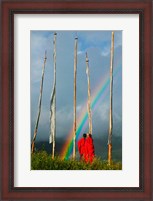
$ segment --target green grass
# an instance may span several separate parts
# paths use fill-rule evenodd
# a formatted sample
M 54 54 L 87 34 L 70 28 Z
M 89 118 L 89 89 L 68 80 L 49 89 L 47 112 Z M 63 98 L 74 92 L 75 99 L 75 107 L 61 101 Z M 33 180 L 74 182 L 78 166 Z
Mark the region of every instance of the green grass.
M 50 157 L 52 156 L 46 153 L 48 152 L 44 151 L 38 151 L 40 152 L 35 152 L 31 157 L 31 169 L 34 170 L 120 170 L 122 169 L 122 165 L 120 161 L 118 162 L 113 162 L 113 160 L 110 166 L 107 161 L 105 161 L 100 158 L 95 158 L 92 164 L 83 162 L 84 161 L 75 160 L 71 159 L 67 160 L 63 160 L 58 156 L 57 156 L 53 159 Z

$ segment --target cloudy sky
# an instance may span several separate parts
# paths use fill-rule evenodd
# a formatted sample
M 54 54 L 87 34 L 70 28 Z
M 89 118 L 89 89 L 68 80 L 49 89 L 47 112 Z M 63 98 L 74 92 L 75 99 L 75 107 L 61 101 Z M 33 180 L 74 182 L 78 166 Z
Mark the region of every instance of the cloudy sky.
M 93 105 L 92 111 L 93 133 L 93 138 L 102 139 L 103 135 L 108 135 L 109 115 L 109 81 L 110 61 L 111 31 L 57 31 L 57 53 L 56 102 L 56 134 L 57 138 L 61 138 L 67 139 L 73 124 L 73 80 L 74 58 L 74 40 L 77 34 L 78 38 L 78 49 L 77 56 L 78 54 L 77 75 L 77 120 L 82 115 L 82 111 L 86 110 L 87 94 L 87 79 L 86 72 L 85 53 L 88 52 L 91 89 L 92 102 L 96 101 Z M 47 60 L 45 70 L 41 113 L 37 137 L 37 140 L 49 140 L 50 118 L 50 100 L 53 84 L 53 43 L 54 31 L 31 31 L 31 137 L 33 137 L 34 128 L 37 116 L 38 108 L 38 103 L 43 62 L 44 58 L 45 50 L 47 51 Z M 115 31 L 115 39 L 114 43 L 115 47 L 114 52 L 114 71 L 113 94 L 113 136 L 122 136 L 122 31 Z M 81 132 L 88 132 L 88 124 L 86 124 Z

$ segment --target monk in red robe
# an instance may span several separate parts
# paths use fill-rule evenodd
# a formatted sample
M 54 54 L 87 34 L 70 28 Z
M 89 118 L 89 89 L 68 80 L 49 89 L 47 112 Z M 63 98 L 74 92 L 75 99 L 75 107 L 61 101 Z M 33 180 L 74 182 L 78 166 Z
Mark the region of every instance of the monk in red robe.
M 91 134 L 87 133 L 87 137 L 85 143 L 85 149 L 86 147 L 85 154 L 86 152 L 85 157 L 85 161 L 88 162 L 92 163 L 95 156 L 95 152 L 94 147 L 92 136 Z
M 85 160 L 86 150 L 85 146 L 86 136 L 87 136 L 86 133 L 84 133 L 82 138 L 78 141 L 78 148 L 80 156 L 80 160 Z

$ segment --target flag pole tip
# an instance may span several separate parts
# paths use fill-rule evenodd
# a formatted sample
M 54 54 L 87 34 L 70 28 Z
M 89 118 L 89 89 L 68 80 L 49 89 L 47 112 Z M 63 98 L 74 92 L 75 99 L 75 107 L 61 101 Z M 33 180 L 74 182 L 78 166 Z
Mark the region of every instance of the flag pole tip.
M 89 62 L 88 55 L 86 51 L 86 62 Z
M 45 50 L 45 58 L 43 59 L 47 59 L 47 50 Z
M 76 31 L 75 35 L 75 39 L 78 39 L 78 35 Z
M 78 36 L 76 32 L 75 39 L 78 39 Z

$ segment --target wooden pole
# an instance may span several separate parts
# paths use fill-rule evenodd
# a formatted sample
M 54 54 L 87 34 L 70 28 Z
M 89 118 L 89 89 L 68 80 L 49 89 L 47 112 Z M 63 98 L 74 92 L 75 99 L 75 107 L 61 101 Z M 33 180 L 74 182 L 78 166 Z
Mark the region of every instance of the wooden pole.
M 89 124 L 89 133 L 92 134 L 92 121 L 91 106 L 91 98 L 90 89 L 90 85 L 89 70 L 89 61 L 87 53 L 86 54 L 86 72 L 87 76 L 88 90 L 88 97 L 87 108 L 88 112 Z
M 53 160 L 55 156 L 55 152 L 56 138 L 56 38 L 57 34 L 55 32 L 54 34 L 54 38 L 53 42 L 54 46 L 53 58 L 54 64 L 54 79 L 53 90 L 51 98 L 50 109 L 50 125 L 51 123 L 50 127 L 51 131 L 50 129 L 50 138 L 53 138 L 50 141 L 51 144 L 52 142 L 52 158 Z
M 55 104 L 54 119 L 54 126 L 55 124 L 54 129 L 53 141 L 52 152 L 52 158 L 54 158 L 55 154 L 55 145 L 56 131 L 56 35 L 58 34 L 54 33 L 54 43 L 53 41 L 54 45 L 54 53 L 53 57 L 54 61 L 54 80 L 55 94 L 54 98 Z
M 43 63 L 42 74 L 40 89 L 40 92 L 38 106 L 38 113 L 35 126 L 33 139 L 32 142 L 31 149 L 32 153 L 34 153 L 35 147 L 35 142 L 37 134 L 38 127 L 41 111 L 42 96 L 43 87 L 44 75 L 45 70 L 45 66 L 47 58 L 47 53 L 45 50 L 44 65 Z
M 111 49 L 110 64 L 110 106 L 109 121 L 109 129 L 108 144 L 108 163 L 111 164 L 112 156 L 112 138 L 113 122 L 112 106 L 113 94 L 113 68 L 114 52 L 114 32 L 112 32 L 111 45 Z
M 77 43 L 78 39 L 76 36 L 75 40 L 74 55 L 74 115 L 73 130 L 73 159 L 75 159 L 76 155 L 76 82 L 77 66 Z

